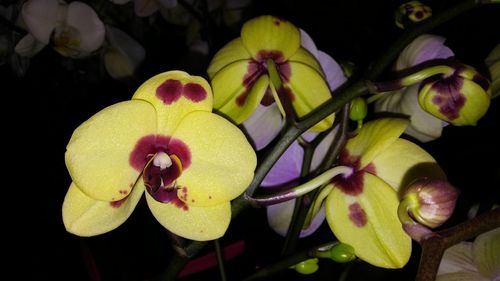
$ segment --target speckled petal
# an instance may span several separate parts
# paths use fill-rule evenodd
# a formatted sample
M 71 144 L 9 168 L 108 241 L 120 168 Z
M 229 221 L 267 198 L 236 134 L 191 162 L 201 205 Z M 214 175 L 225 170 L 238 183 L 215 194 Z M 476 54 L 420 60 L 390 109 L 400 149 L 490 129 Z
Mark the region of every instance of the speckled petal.
M 242 60 L 231 64 L 220 70 L 211 82 L 214 95 L 214 109 L 220 112 L 236 123 L 239 124 L 248 119 L 259 105 L 269 85 L 269 77 L 265 74 L 260 74 L 256 71 L 248 72 L 251 68 L 250 61 Z
M 322 75 L 312 68 L 304 64 L 296 62 L 290 62 L 291 72 L 291 76 L 289 81 L 284 83 L 284 88 L 290 90 L 292 97 L 292 103 L 298 117 L 302 117 L 318 107 L 322 104 L 331 99 L 331 94 L 328 86 Z M 318 132 L 324 131 L 331 127 L 335 116 L 332 114 L 315 125 L 309 131 Z
M 110 201 L 117 201 L 128 195 L 142 170 L 133 167 L 129 162 L 130 155 L 139 139 L 144 136 L 156 133 L 156 112 L 150 104 L 143 101 L 133 100 L 115 104 L 100 111 L 79 126 L 74 132 L 67 146 L 67 150 L 65 155 L 66 165 L 73 181 L 86 195 L 97 200 Z
M 220 116 L 208 112 L 198 111 L 187 115 L 171 137 L 185 142 L 191 153 L 191 165 L 183 171 L 176 184 L 181 187 L 187 187 L 187 195 L 178 194 L 180 198 L 190 206 L 214 206 L 231 200 L 242 194 L 252 180 L 256 163 L 256 156 L 253 149 L 242 132 L 230 122 Z
M 136 185 L 128 196 L 119 201 L 109 202 L 96 200 L 86 195 L 73 183 L 72 183 L 65 197 L 62 209 L 63 222 L 68 232 L 81 236 L 93 236 L 108 232 L 116 228 L 126 221 L 133 211 L 142 195 L 144 191 L 144 185 Z
M 241 38 L 236 38 L 228 43 L 221 49 L 217 52 L 211 61 L 209 66 L 207 72 L 210 78 L 213 79 L 217 72 L 226 66 L 234 62 L 241 60 L 250 60 L 251 58 L 250 54 L 244 47 Z
M 300 46 L 300 32 L 293 24 L 283 19 L 267 15 L 255 18 L 248 21 L 244 24 L 241 30 L 241 36 L 243 44 L 254 59 L 258 57 L 259 52 L 264 51 L 279 51 L 283 57 L 282 59 L 286 60 L 297 51 Z
M 356 196 L 350 196 L 346 194 L 339 188 L 334 188 L 328 196 L 325 203 L 326 218 L 330 227 L 339 241 L 350 245 L 354 248 L 356 256 L 373 265 L 386 268 L 402 268 L 407 262 L 411 253 L 411 239 L 404 231 L 397 215 L 399 200 L 396 192 L 386 183 L 380 179 L 368 173 L 363 174 L 363 192 Z
M 374 158 L 372 162 L 376 175 L 382 179 L 397 191 L 407 186 L 417 178 L 427 177 L 435 179 L 441 179 L 445 180 L 446 176 L 433 157 L 417 145 L 404 139 L 398 139 L 385 150 Z
M 398 139 L 405 129 L 409 122 L 407 119 L 397 118 L 380 118 L 365 124 L 356 136 L 348 141 L 345 148 L 351 156 L 361 156 L 360 170 L 367 165 L 379 154 L 383 152 Z
M 69 4 L 68 7 L 66 20 L 66 24 L 74 28 L 78 31 L 79 39 L 79 48 L 85 52 L 91 52 L 96 50 L 103 44 L 105 37 L 105 26 L 96 13 L 90 6 L 82 2 L 74 1 Z
M 192 76 L 185 72 L 181 71 L 169 71 L 154 76 L 142 84 L 135 93 L 132 100 L 144 100 L 152 104 L 155 108 L 157 112 L 158 121 L 158 132 L 167 135 L 171 135 L 185 115 L 194 111 L 202 111 L 211 112 L 213 103 L 213 98 L 210 86 L 206 80 L 199 76 Z
M 222 237 L 229 226 L 231 215 L 231 207 L 229 202 L 225 202 L 220 204 L 209 207 L 201 207 L 189 206 L 187 210 L 178 207 L 174 204 L 168 203 L 161 203 L 152 198 L 148 193 L 145 193 L 148 205 L 153 215 L 166 229 L 179 236 L 189 239 L 200 241 L 212 240 Z

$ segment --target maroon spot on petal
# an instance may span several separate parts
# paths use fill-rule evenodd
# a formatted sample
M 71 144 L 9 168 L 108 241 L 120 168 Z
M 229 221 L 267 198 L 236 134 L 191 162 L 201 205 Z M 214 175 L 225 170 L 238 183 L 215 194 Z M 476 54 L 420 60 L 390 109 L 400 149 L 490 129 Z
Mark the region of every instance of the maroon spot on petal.
M 376 175 L 376 167 L 371 163 L 367 165 L 361 169 L 360 157 L 350 155 L 347 150 L 343 149 L 339 156 L 339 165 L 347 166 L 352 167 L 354 171 L 351 175 L 347 176 L 340 175 L 333 178 L 332 181 L 341 191 L 348 195 L 355 196 L 363 192 L 364 181 L 363 177 L 366 172 Z
M 281 22 L 279 19 L 274 19 L 273 22 L 274 25 L 279 26 L 280 26 Z
M 267 59 L 271 59 L 276 63 L 284 63 L 286 60 L 282 52 L 277 50 L 261 50 L 256 56 L 256 60 L 259 62 L 266 64 Z
M 119 190 L 119 193 L 124 195 L 128 194 L 128 190 Z
M 260 103 L 262 105 L 267 107 L 268 106 L 272 105 L 275 101 L 271 91 L 270 87 L 268 87 Z
M 293 92 L 290 88 L 286 87 L 281 87 L 277 92 L 280 99 L 287 99 L 291 101 L 292 103 L 295 99 L 295 96 Z
M 168 105 L 171 104 L 176 101 L 181 97 L 183 89 L 183 85 L 180 81 L 176 80 L 169 79 L 162 83 L 156 90 L 156 96 L 166 104 Z
M 163 203 L 169 204 L 173 204 L 180 209 L 186 211 L 189 209 L 188 205 L 179 198 L 177 194 L 177 188 L 172 188 L 168 189 L 162 188 L 158 189 L 156 192 L 152 193 L 150 189 L 146 188 L 147 192 L 157 201 Z
M 242 82 L 244 87 L 244 91 L 236 98 L 236 104 L 241 107 L 245 106 L 246 100 L 251 91 L 251 89 L 259 77 L 266 71 L 266 67 L 261 63 L 257 61 L 253 60 L 251 61 L 250 61 L 247 67 L 247 71 L 243 78 Z
M 439 107 L 439 112 L 446 116 L 449 120 L 453 120 L 459 117 L 459 112 L 464 105 L 466 100 L 465 96 L 460 92 L 463 86 L 464 78 L 458 76 L 459 70 L 458 70 L 453 74 L 448 77 L 442 77 L 438 80 L 432 84 L 432 90 L 436 92 L 436 95 L 432 98 L 432 102 Z
M 483 75 L 475 74 L 472 80 L 473 81 L 480 86 L 483 90 L 487 91 L 489 89 L 490 85 L 490 84 L 489 80 L 482 76 Z
M 128 198 L 128 196 L 120 200 L 110 202 L 110 206 L 114 208 L 119 208 Z
M 195 83 L 189 83 L 185 85 L 184 86 L 184 91 L 183 93 L 186 98 L 194 102 L 199 102 L 203 100 L 207 97 L 207 93 L 204 88 L 200 85 Z
M 354 204 L 349 205 L 349 219 L 358 227 L 362 227 L 366 225 L 367 221 L 367 217 L 365 212 L 361 206 L 357 203 L 352 203 Z

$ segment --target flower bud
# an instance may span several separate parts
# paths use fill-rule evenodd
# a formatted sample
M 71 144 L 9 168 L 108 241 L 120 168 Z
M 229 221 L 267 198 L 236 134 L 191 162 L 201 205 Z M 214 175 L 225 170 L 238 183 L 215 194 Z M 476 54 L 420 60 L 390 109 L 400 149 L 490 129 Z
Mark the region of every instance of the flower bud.
M 423 82 L 419 94 L 418 100 L 421 107 L 426 111 L 434 116 L 455 126 L 474 125 L 487 111 L 490 104 L 490 100 L 489 81 L 478 73 L 474 68 L 466 65 L 458 65 L 449 69 L 451 73 L 440 75 L 435 75 Z
M 419 1 L 410 1 L 399 6 L 395 13 L 395 23 L 399 28 L 404 29 L 408 24 L 422 21 L 428 18 L 432 15 L 432 9 L 429 7 L 423 4 Z
M 358 97 L 353 100 L 352 101 L 350 107 L 349 118 L 354 121 L 358 121 L 362 120 L 366 117 L 367 113 L 367 105 L 366 100 L 360 97 Z
M 422 178 L 413 182 L 407 189 L 403 198 L 402 204 L 406 204 L 406 209 L 413 219 L 426 226 L 433 228 L 438 227 L 448 219 L 453 213 L 458 195 L 458 190 L 445 180 Z
M 330 248 L 330 258 L 336 262 L 341 263 L 345 263 L 353 260 L 357 257 L 354 253 L 354 248 L 351 246 L 347 244 L 343 243 L 339 243 Z
M 311 274 L 316 272 L 319 268 L 318 263 L 318 259 L 316 258 L 313 258 L 306 260 L 295 265 L 291 268 L 294 268 L 298 273 L 308 275 L 306 274 Z

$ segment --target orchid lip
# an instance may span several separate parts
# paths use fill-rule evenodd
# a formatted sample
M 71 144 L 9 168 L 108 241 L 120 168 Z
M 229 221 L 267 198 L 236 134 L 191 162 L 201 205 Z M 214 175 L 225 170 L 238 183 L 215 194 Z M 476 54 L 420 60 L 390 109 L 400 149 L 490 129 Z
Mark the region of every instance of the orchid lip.
M 177 192 L 176 179 L 182 174 L 182 164 L 179 158 L 174 154 L 169 155 L 162 151 L 160 151 L 150 157 L 143 171 L 143 179 L 147 191 L 153 198 L 159 202 L 166 203 L 172 202 L 175 199 L 177 199 Z

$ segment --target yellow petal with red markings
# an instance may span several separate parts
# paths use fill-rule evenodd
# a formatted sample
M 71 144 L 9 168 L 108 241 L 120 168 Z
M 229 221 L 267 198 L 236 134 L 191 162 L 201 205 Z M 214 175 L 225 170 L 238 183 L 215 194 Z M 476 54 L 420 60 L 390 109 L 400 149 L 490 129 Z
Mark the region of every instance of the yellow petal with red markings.
M 239 124 L 249 118 L 259 105 L 269 85 L 269 77 L 261 72 L 259 66 L 249 61 L 242 60 L 231 64 L 220 70 L 211 82 L 214 95 L 214 109 L 218 111 L 236 123 Z
M 96 200 L 86 195 L 77 187 L 75 183 L 72 183 L 67 193 L 63 203 L 62 210 L 63 222 L 68 232 L 81 236 L 93 236 L 108 232 L 116 228 L 126 221 L 133 211 L 140 199 L 144 191 L 143 185 L 136 185 L 128 196 L 119 201 L 112 201 L 114 202 Z
M 351 156 L 360 156 L 360 169 L 364 168 L 367 165 L 379 154 L 385 151 L 391 144 L 395 142 L 404 131 L 409 124 L 409 120 L 400 118 L 380 118 L 365 124 L 356 136 L 348 141 L 345 148 Z
M 291 23 L 283 19 L 267 15 L 255 18 L 248 21 L 244 24 L 241 30 L 241 38 L 244 46 L 250 53 L 253 58 L 259 60 L 264 57 L 272 54 L 277 63 L 286 61 L 291 56 L 300 48 L 300 31 Z
M 149 79 L 140 86 L 135 93 L 132 99 L 144 100 L 152 104 L 155 108 L 157 112 L 158 122 L 158 132 L 163 134 L 170 135 L 185 115 L 193 111 L 206 111 L 210 112 L 212 110 L 213 100 L 212 92 L 210 86 L 206 80 L 199 76 L 192 76 L 185 72 L 181 71 L 169 71 L 156 75 Z
M 151 104 L 141 100 L 133 100 L 112 105 L 100 111 L 79 126 L 74 132 L 67 146 L 65 157 L 66 165 L 73 181 L 85 194 L 97 200 L 110 201 L 120 200 L 129 194 L 137 179 L 143 167 L 134 167 L 130 162 L 130 155 L 140 138 L 156 133 L 157 126 L 156 122 L 157 118 L 155 110 Z
M 232 63 L 241 60 L 248 60 L 252 59 L 250 55 L 243 45 L 241 38 L 238 38 L 233 40 L 228 43 L 221 49 L 217 52 L 211 61 L 209 66 L 207 70 L 208 75 L 212 80 L 219 70 Z
M 365 173 L 362 177 L 362 192 L 354 197 L 345 193 L 336 185 L 326 200 L 325 205 L 326 218 L 330 227 L 339 241 L 350 245 L 354 248 L 356 256 L 373 265 L 386 268 L 401 268 L 408 262 L 411 252 L 411 239 L 404 231 L 397 215 L 399 200 L 396 192 L 384 181 L 369 173 Z
M 231 200 L 243 193 L 248 186 L 252 179 L 256 165 L 256 154 L 243 133 L 235 126 L 225 119 L 215 114 L 204 112 L 193 112 L 185 117 L 172 137 L 185 143 L 191 153 L 191 163 L 177 180 L 176 185 L 181 188 L 186 187 L 187 192 L 179 188 L 179 197 L 190 206 L 214 206 Z
M 152 198 L 148 193 L 145 193 L 148 205 L 153 215 L 166 229 L 179 236 L 192 240 L 203 241 L 216 239 L 223 236 L 229 225 L 231 217 L 231 207 L 229 202 L 225 202 L 220 204 L 209 207 L 201 207 L 177 205 L 173 203 L 161 203 Z
M 305 49 L 301 47 L 301 48 L 298 49 L 296 53 L 292 55 L 289 59 L 290 62 L 296 62 L 301 63 L 307 65 L 315 70 L 323 76 L 324 75 L 320 64 L 317 60 L 310 52 Z
M 293 106 L 299 118 L 302 117 L 318 107 L 327 101 L 331 98 L 331 93 L 325 79 L 323 77 L 318 71 L 305 64 L 297 62 L 290 62 L 291 72 L 289 81 L 284 81 L 284 92 L 291 98 Z M 318 132 L 326 130 L 332 126 L 334 118 L 334 115 L 332 114 L 311 128 L 310 131 Z
M 401 188 L 404 188 L 413 181 L 418 178 L 427 177 L 435 179 L 446 179 L 446 176 L 433 157 L 424 150 L 415 144 L 404 139 L 398 139 L 390 145 L 391 146 L 375 157 L 372 162 L 376 175 L 382 179 L 397 191 Z

